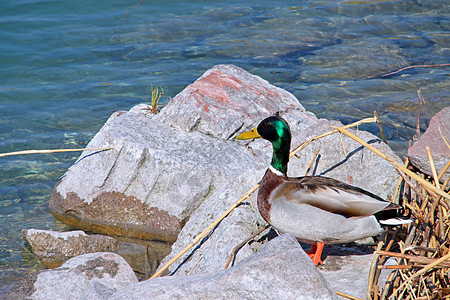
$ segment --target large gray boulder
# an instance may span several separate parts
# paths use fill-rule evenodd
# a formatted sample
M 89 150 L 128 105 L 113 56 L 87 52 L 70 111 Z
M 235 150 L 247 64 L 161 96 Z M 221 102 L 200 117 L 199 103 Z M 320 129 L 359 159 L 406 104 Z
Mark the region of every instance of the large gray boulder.
M 263 246 L 258 253 L 243 260 L 235 266 L 225 270 L 218 270 L 211 273 L 186 276 L 173 276 L 150 279 L 127 287 L 113 294 L 111 298 L 115 300 L 124 299 L 306 299 L 337 299 L 337 296 L 292 235 L 286 234 L 271 241 Z
M 63 300 L 79 299 L 102 300 L 109 299 L 114 292 L 138 281 L 133 271 L 123 258 L 116 254 L 104 252 L 86 254 L 70 259 L 59 268 L 37 272 L 26 276 L 19 285 L 6 295 L 6 299 L 22 299 L 45 300 L 50 299 Z

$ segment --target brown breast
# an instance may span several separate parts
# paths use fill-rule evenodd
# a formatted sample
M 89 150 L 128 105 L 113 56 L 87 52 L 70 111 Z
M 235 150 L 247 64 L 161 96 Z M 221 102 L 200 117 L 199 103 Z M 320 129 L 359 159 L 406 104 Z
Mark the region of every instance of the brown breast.
M 270 224 L 270 217 L 271 205 L 270 200 L 273 192 L 278 187 L 285 182 L 285 178 L 274 173 L 269 169 L 268 169 L 265 174 L 261 182 L 258 194 L 257 201 L 258 209 L 260 213 L 264 220 Z

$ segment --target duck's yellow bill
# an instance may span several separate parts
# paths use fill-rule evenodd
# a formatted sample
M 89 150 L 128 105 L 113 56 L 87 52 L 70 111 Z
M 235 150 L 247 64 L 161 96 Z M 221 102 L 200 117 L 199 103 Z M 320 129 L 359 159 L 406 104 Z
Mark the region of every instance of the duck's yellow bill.
M 258 128 L 254 128 L 253 130 L 245 132 L 237 136 L 236 139 L 240 140 L 244 140 L 258 138 L 262 137 L 258 134 L 257 129 Z

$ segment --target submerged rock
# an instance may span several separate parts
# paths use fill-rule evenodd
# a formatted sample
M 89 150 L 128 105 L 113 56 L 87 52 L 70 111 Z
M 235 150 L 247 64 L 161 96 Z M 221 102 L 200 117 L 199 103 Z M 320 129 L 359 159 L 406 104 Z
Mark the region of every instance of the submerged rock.
M 436 113 L 430 121 L 430 123 L 427 129 L 419 139 L 415 142 L 413 146 L 408 149 L 408 157 L 411 163 L 422 172 L 432 177 L 432 173 L 426 149 L 427 145 L 430 148 L 433 159 L 438 175 L 450 160 L 450 149 L 445 142 L 444 139 L 450 144 L 450 106 L 449 106 Z M 443 181 L 450 176 L 450 167 L 444 174 L 441 180 Z
M 59 232 L 47 230 L 29 229 L 25 229 L 21 232 L 27 246 L 33 254 L 37 256 L 46 267 L 57 267 L 69 259 L 82 254 L 97 252 L 114 252 L 118 247 L 118 241 L 110 237 L 102 235 L 88 235 L 82 231 Z
M 128 286 L 112 295 L 111 299 L 240 299 L 337 299 L 337 296 L 292 235 L 286 234 L 271 241 L 263 246 L 258 253 L 243 260 L 235 266 L 224 270 L 219 270 L 210 273 L 186 276 L 174 276 L 152 279 Z
M 123 258 L 116 254 L 112 253 L 101 252 L 81 255 L 71 259 L 58 268 L 49 270 L 45 270 L 28 275 L 14 288 L 6 295 L 6 299 L 64 299 L 68 300 L 73 299 L 81 299 L 100 300 L 109 299 L 114 292 L 120 289 L 138 281 L 133 271 Z

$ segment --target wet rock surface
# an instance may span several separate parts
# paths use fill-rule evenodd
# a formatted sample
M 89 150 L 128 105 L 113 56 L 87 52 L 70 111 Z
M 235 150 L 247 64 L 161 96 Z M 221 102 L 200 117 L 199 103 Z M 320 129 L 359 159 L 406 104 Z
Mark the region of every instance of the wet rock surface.
M 57 267 L 67 260 L 76 256 L 89 253 L 100 252 L 114 252 L 118 247 L 119 242 L 113 238 L 102 235 L 89 235 L 82 231 L 59 232 L 46 230 L 29 229 L 25 229 L 21 232 L 27 246 L 33 254 L 37 256 L 46 267 Z

